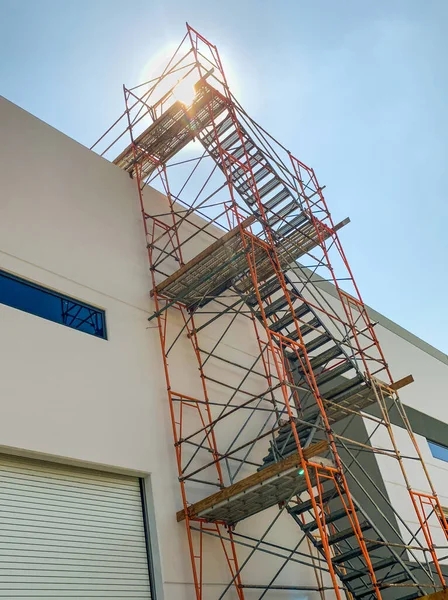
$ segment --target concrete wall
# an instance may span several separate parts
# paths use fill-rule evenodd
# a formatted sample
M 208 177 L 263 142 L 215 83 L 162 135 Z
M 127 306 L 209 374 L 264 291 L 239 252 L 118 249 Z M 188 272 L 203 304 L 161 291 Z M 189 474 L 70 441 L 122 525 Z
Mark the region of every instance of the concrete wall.
M 159 538 L 161 573 L 166 599 L 193 599 L 192 580 L 184 525 L 176 523 L 175 514 L 181 507 L 170 420 L 157 329 L 147 320 L 153 309 L 149 296 L 151 284 L 135 183 L 120 169 L 3 99 L 0 103 L 0 136 L 5 142 L 0 149 L 0 267 L 106 310 L 108 341 L 102 340 L 0 304 L 0 353 L 2 357 L 0 439 L 2 450 L 59 459 L 73 463 L 102 465 L 107 469 L 151 475 L 151 493 L 153 500 L 153 538 Z M 442 384 L 446 380 L 448 368 L 387 330 L 380 333 L 397 378 L 412 372 L 418 382 L 403 394 L 404 401 L 443 420 Z M 172 372 L 177 373 L 172 384 L 185 393 L 199 395 L 197 364 L 185 334 L 170 358 Z M 258 351 L 248 319 L 240 319 L 221 345 L 223 357 L 249 365 Z M 208 598 L 218 597 L 229 574 L 222 569 L 221 550 L 216 539 L 206 539 Z M 249 583 L 264 584 L 283 561 L 261 554 L 243 577 Z M 292 562 L 277 583 L 315 585 L 314 572 Z M 286 516 L 267 541 L 293 546 L 297 541 L 297 531 Z M 261 533 L 275 514 L 275 508 L 245 522 L 240 530 L 255 536 Z M 206 349 L 211 349 L 231 317 L 223 317 L 200 338 Z M 167 202 L 157 191 L 147 190 L 146 210 L 166 212 Z M 211 241 L 205 233 L 196 239 L 197 247 L 186 247 L 187 259 Z M 221 429 L 221 443 L 229 442 L 238 423 L 231 421 L 227 429 Z M 220 386 L 210 383 L 209 389 L 215 399 L 227 397 Z M 242 375 L 229 365 L 226 374 L 228 381 L 239 381 Z M 262 388 L 256 376 L 247 384 L 253 393 Z M 170 320 L 181 325 L 180 316 L 171 310 Z M 209 364 L 209 372 L 223 368 L 223 364 Z M 197 497 L 216 491 L 204 488 Z M 241 548 L 242 560 L 248 551 Z

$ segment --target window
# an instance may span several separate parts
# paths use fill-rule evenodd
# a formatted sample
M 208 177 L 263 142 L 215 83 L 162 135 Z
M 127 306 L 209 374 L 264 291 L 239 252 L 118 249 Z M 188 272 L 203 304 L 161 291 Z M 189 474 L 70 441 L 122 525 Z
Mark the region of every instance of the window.
M 32 314 L 100 338 L 106 339 L 105 312 L 99 309 L 26 280 L 22 279 L 4 271 L 0 271 L 0 303 Z
M 435 458 L 448 462 L 448 447 L 431 441 L 427 440 L 431 452 L 434 458 Z

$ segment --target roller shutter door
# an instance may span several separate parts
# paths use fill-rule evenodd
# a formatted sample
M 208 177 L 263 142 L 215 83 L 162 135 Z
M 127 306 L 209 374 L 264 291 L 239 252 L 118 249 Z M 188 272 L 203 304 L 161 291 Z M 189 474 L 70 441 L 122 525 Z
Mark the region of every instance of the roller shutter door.
M 0 598 L 151 598 L 144 524 L 139 479 L 38 461 L 0 455 Z

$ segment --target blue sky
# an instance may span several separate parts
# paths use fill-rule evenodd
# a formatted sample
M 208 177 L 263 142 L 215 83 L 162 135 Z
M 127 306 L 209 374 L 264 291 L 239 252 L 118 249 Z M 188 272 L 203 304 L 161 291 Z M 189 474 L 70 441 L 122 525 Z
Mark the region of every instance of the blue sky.
M 448 353 L 448 321 L 446 316 L 448 243 L 446 230 L 448 221 L 446 170 L 448 154 L 448 123 L 447 110 L 448 2 L 444 0 L 271 0 L 183 1 L 137 0 L 127 3 L 115 0 L 0 0 L 0 94 L 89 147 L 123 110 L 122 84 L 136 85 L 151 57 L 183 38 L 186 20 L 219 47 L 230 75 L 230 83 L 247 111 L 304 162 L 314 167 L 321 184 L 326 184 L 326 197 L 336 221 L 350 215 L 351 223 L 342 233 L 342 240 L 365 302 L 440 349 Z

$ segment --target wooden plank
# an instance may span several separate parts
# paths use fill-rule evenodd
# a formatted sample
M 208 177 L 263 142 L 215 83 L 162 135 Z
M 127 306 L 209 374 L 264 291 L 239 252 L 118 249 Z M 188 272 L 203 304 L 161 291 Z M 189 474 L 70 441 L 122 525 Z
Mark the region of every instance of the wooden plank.
M 412 375 L 409 375 L 395 382 L 390 385 L 391 388 L 396 391 L 414 382 L 414 379 Z
M 161 283 L 153 290 L 149 293 L 152 297 L 155 291 L 159 293 L 172 283 L 178 279 L 203 260 L 208 257 L 224 245 L 231 239 L 239 234 L 240 230 L 239 225 L 217 240 L 184 265 Z M 256 220 L 255 216 L 251 216 L 242 221 L 241 226 L 244 228 L 249 227 Z
M 170 119 L 173 119 L 178 113 L 182 113 L 182 102 L 177 101 L 171 106 L 146 129 L 138 136 L 134 143 L 137 145 L 139 144 L 162 124 Z M 126 159 L 133 159 L 133 144 L 129 144 L 114 160 L 113 163 L 118 165 Z
M 346 218 L 337 224 L 335 226 L 333 231 L 337 232 L 338 231 L 343 227 L 351 222 L 349 217 L 346 217 Z
M 448 600 L 448 590 L 446 587 L 445 589 L 417 598 L 416 600 Z
M 228 487 L 192 505 L 188 509 L 188 514 L 190 518 L 218 503 L 228 499 L 235 495 L 245 491 L 285 471 L 301 464 L 299 454 L 295 453 L 285 459 L 251 475 Z M 304 455 L 306 459 L 316 456 L 324 452 L 328 449 L 328 442 L 324 440 L 310 446 L 303 451 Z M 185 519 L 185 510 L 180 510 L 176 515 L 177 521 L 179 522 Z

